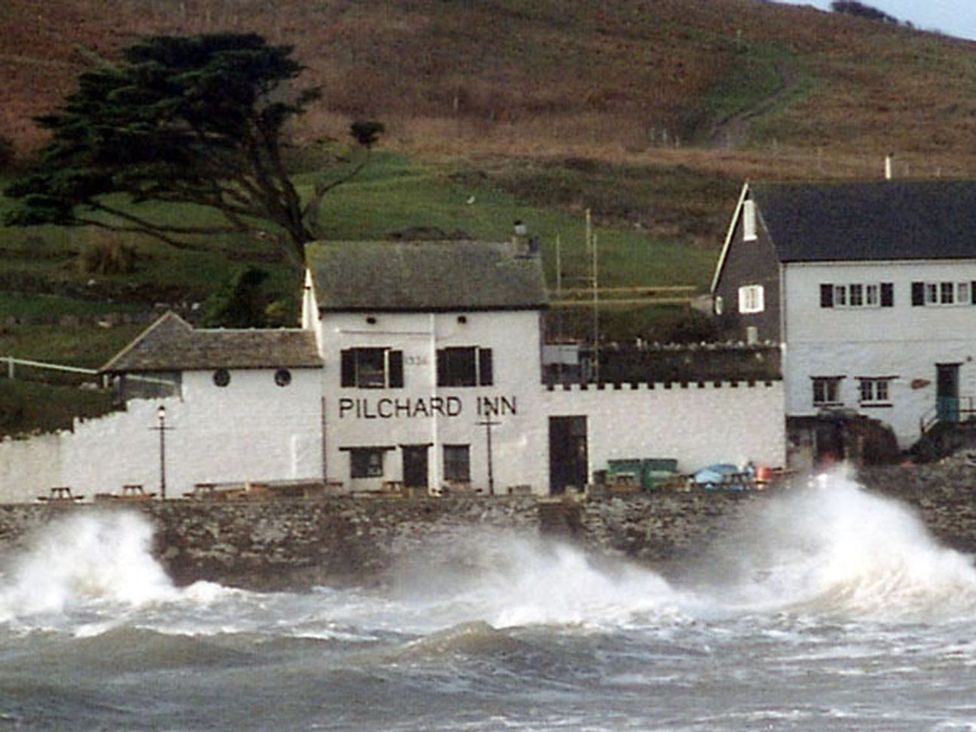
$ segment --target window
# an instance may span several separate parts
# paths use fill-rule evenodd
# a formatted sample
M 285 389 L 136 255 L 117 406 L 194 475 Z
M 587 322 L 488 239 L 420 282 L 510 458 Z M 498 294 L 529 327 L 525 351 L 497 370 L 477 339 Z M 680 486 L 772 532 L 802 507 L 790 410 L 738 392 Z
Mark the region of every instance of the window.
M 470 449 L 469 445 L 449 445 L 445 444 L 443 448 L 444 460 L 444 478 L 449 481 L 464 482 L 470 482 Z
M 743 314 L 759 313 L 764 311 L 764 291 L 762 285 L 747 285 L 739 288 L 738 292 L 739 302 L 739 312 Z
M 859 401 L 862 406 L 883 405 L 890 405 L 890 387 L 891 377 L 885 377 L 881 378 L 859 378 Z
M 385 348 L 354 348 L 341 351 L 341 387 L 376 388 L 402 388 L 404 384 L 403 377 L 403 360 L 402 351 Z
M 813 402 L 814 406 L 823 406 L 838 405 L 842 403 L 840 397 L 840 384 L 843 377 L 813 377 L 812 381 L 813 393 Z
M 912 306 L 944 306 L 955 305 L 962 306 L 976 304 L 976 282 L 972 281 L 957 282 L 949 281 L 942 281 L 938 282 L 912 282 Z
M 894 288 L 892 283 L 883 282 L 881 283 L 860 283 L 844 284 L 824 283 L 820 284 L 820 307 L 826 308 L 894 307 Z
M 281 368 L 276 370 L 274 377 L 275 384 L 281 387 L 287 387 L 291 382 L 291 372 L 287 369 Z
M 384 473 L 383 465 L 385 449 L 381 448 L 352 448 L 350 452 L 350 477 L 354 479 L 382 477 Z
M 473 386 L 491 386 L 493 382 L 493 370 L 492 349 L 477 347 L 452 347 L 437 350 L 437 385 L 444 387 Z
M 755 202 L 747 199 L 743 201 L 743 241 L 753 241 L 757 239 L 757 226 Z

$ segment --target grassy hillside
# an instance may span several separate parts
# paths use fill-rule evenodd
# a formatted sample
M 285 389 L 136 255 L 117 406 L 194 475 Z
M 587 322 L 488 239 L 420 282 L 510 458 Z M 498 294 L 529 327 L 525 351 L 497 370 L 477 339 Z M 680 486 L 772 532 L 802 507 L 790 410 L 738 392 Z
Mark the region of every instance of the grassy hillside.
M 746 179 L 862 178 L 880 176 L 883 154 L 895 152 L 897 176 L 972 176 L 976 168 L 976 45 L 910 29 L 760 0 L 620 0 L 611 4 L 592 0 L 292 0 L 286 10 L 264 0 L 46 0 L 4 0 L 0 10 L 0 135 L 12 140 L 23 160 L 44 141 L 30 117 L 54 110 L 87 64 L 100 55 L 109 59 L 144 34 L 252 30 L 293 47 L 307 68 L 301 84 L 322 88 L 322 99 L 290 131 L 296 180 L 304 191 L 322 160 L 322 143 L 342 143 L 350 119 L 364 116 L 383 120 L 389 130 L 370 168 L 327 200 L 328 239 L 383 238 L 421 226 L 484 239 L 506 238 L 516 217 L 542 238 L 549 282 L 555 284 L 555 245 L 559 241 L 565 285 L 581 285 L 590 272 L 583 246 L 584 211 L 592 209 L 600 248 L 601 285 L 684 284 L 704 290 L 741 183 Z M 297 280 L 262 239 L 246 237 L 215 237 L 202 251 L 181 252 L 144 238 L 110 238 L 100 232 L 42 227 L 35 229 L 0 229 L 0 353 L 97 367 L 138 331 L 138 326 L 96 324 L 107 313 L 151 312 L 161 305 L 201 303 L 240 266 L 253 265 L 268 270 L 267 299 L 294 299 Z M 676 311 L 609 310 L 600 317 L 609 338 L 667 338 Z M 132 252 L 130 268 L 116 274 L 100 274 L 82 266 L 85 258 L 108 246 Z M 577 312 L 559 319 L 568 333 L 589 333 L 589 315 Z M 210 215 L 198 208 L 156 209 L 160 218 L 199 219 Z
M 304 81 L 323 88 L 323 100 L 295 134 L 299 142 L 339 134 L 350 116 L 369 115 L 387 120 L 395 144 L 407 149 L 456 154 L 582 155 L 613 160 L 656 156 L 654 150 L 703 145 L 736 148 L 735 164 L 761 173 L 844 175 L 878 169 L 869 159 L 894 149 L 917 171 L 969 172 L 973 159 L 968 144 L 976 131 L 974 45 L 900 27 L 758 0 L 620 0 L 611 4 L 589 0 L 415 0 L 393 3 L 377 0 L 293 0 L 285 11 L 262 0 L 187 0 L 177 3 L 154 0 L 49 0 L 40 6 L 32 0 L 6 0 L 0 11 L 0 132 L 27 146 L 39 140 L 29 117 L 54 108 L 93 52 L 110 56 L 143 34 L 255 29 L 277 42 L 292 44 L 308 69 Z M 795 156 L 787 170 L 775 161 L 785 152 Z

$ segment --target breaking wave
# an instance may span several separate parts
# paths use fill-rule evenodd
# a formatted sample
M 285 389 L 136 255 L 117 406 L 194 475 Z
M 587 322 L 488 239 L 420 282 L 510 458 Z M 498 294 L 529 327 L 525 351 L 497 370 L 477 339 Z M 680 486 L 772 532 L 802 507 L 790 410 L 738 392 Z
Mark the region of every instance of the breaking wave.
M 720 540 L 712 554 L 717 568 L 728 578 L 708 590 L 715 600 L 732 608 L 751 611 L 780 610 L 820 614 L 839 614 L 854 618 L 916 619 L 966 617 L 976 611 L 976 574 L 971 557 L 939 545 L 916 514 L 904 504 L 866 491 L 842 471 L 818 476 L 808 487 L 788 492 L 762 505 L 741 528 Z
M 578 547 L 499 530 L 467 531 L 425 548 L 399 568 L 398 583 L 379 589 L 317 589 L 302 593 L 252 593 L 204 583 L 176 589 L 151 553 L 152 526 L 143 515 L 125 512 L 74 513 L 41 528 L 24 551 L 7 560 L 0 575 L 0 622 L 71 628 L 76 635 L 99 635 L 129 623 L 163 632 L 191 635 L 238 633 L 314 638 L 338 642 L 371 641 L 389 634 L 421 637 L 450 628 L 463 629 L 451 642 L 473 643 L 490 629 L 550 625 L 608 628 L 667 626 L 731 616 L 803 615 L 886 620 L 947 620 L 970 617 L 976 610 L 976 571 L 970 557 L 939 545 L 912 511 L 900 503 L 870 493 L 839 472 L 751 505 L 752 513 L 713 544 L 707 558 L 670 579 L 633 563 L 596 557 Z

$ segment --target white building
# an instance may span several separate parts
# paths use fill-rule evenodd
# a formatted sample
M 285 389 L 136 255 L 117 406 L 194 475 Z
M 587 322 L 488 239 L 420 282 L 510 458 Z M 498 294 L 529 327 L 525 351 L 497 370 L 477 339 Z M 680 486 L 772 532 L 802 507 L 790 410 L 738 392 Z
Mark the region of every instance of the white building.
M 471 487 L 486 492 L 504 493 L 514 486 L 527 486 L 536 493 L 559 493 L 569 486 L 583 487 L 597 470 L 606 469 L 610 460 L 671 458 L 686 472 L 710 463 L 736 461 L 782 467 L 785 453 L 781 382 L 777 379 L 758 382 L 716 380 L 655 383 L 548 386 L 542 380 L 541 314 L 547 303 L 541 260 L 515 244 L 449 241 L 420 243 L 326 243 L 310 245 L 302 325 L 315 331 L 324 362 L 326 477 L 357 489 L 376 489 L 389 480 L 420 488 Z
M 165 405 L 166 479 L 170 498 L 190 492 L 198 483 L 319 481 L 352 493 L 404 486 L 420 492 L 469 491 L 491 494 L 527 491 L 544 495 L 582 487 L 617 461 L 668 460 L 683 474 L 716 462 L 776 467 L 785 466 L 784 392 L 778 362 L 759 349 L 738 354 L 748 369 L 716 372 L 708 349 L 670 354 L 666 371 L 655 366 L 666 359 L 645 353 L 627 378 L 608 383 L 546 383 L 543 377 L 542 314 L 548 302 L 540 257 L 517 242 L 334 242 L 309 244 L 301 330 L 197 331 L 173 314 L 164 316 L 104 367 L 126 405 L 126 411 L 76 424 L 74 430 L 41 439 L 0 443 L 0 501 L 31 499 L 58 484 L 86 493 L 115 492 L 128 482 L 156 486 L 161 465 L 156 410 Z
M 934 423 L 973 415 L 976 374 L 976 183 L 966 181 L 882 182 L 866 183 L 747 185 L 742 190 L 712 284 L 717 309 L 734 318 L 743 337 L 767 339 L 783 344 L 787 416 L 804 417 L 841 410 L 873 417 L 891 426 L 902 449 L 910 446 Z

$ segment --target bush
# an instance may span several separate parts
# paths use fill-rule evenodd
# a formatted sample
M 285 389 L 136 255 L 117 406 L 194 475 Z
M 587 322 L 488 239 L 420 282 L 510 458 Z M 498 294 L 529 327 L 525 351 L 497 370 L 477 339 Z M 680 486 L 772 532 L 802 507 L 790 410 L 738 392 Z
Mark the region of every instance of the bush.
M 0 174 L 13 172 L 17 166 L 17 157 L 15 148 L 13 142 L 7 137 L 0 135 Z
M 899 24 L 898 20 L 884 12 L 855 0 L 835 0 L 830 7 L 833 12 L 855 16 L 877 21 L 894 24 Z
M 79 255 L 78 264 L 80 271 L 85 274 L 98 274 L 102 275 L 127 274 L 135 272 L 136 253 L 134 248 L 123 243 L 116 237 L 108 237 L 88 244 Z
M 219 291 L 215 293 L 206 301 L 203 322 L 204 327 L 239 328 L 261 328 L 268 326 L 266 310 L 268 306 L 266 297 L 262 290 L 262 285 L 268 277 L 268 273 L 251 265 L 235 272 Z

